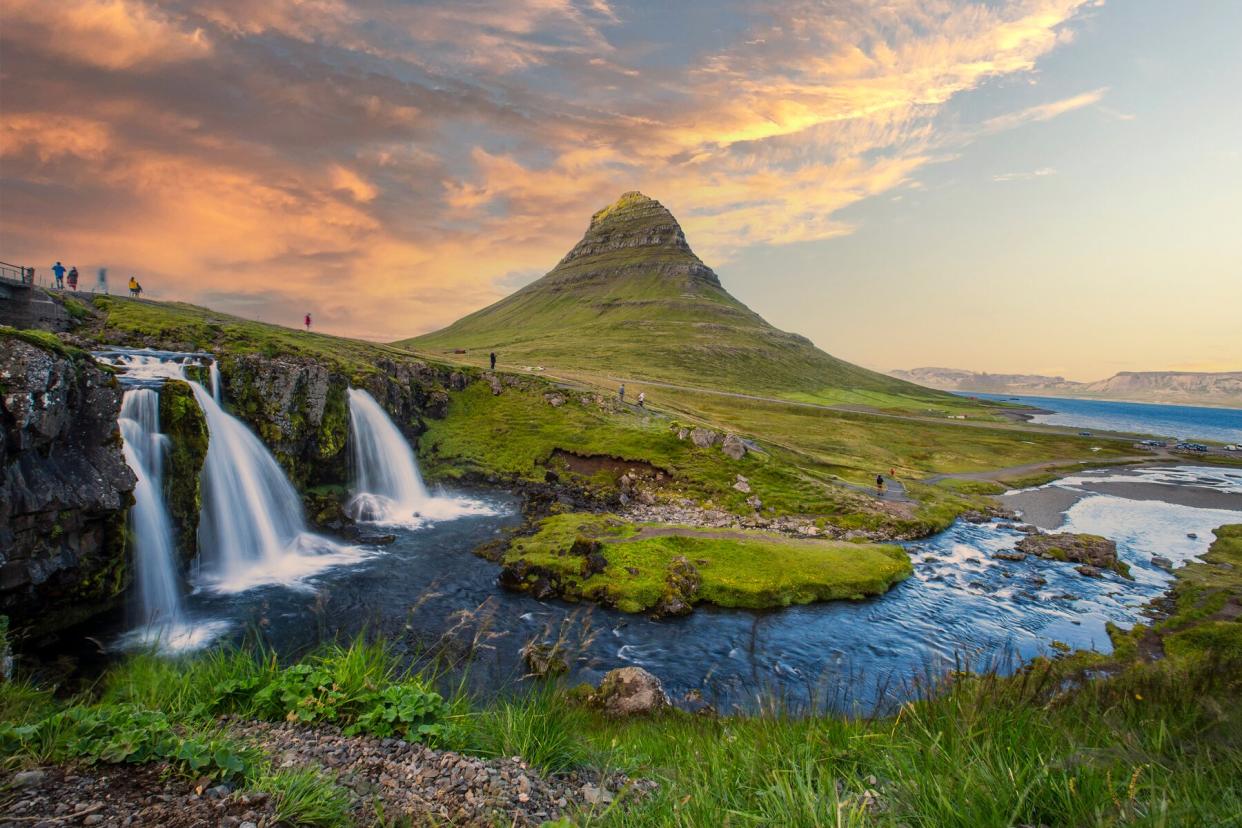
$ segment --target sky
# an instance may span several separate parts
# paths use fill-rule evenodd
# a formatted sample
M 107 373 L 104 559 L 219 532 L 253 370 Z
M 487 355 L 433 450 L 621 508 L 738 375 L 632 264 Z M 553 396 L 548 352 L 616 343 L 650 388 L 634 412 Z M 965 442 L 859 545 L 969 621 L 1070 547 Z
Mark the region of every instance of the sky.
M 309 310 L 321 331 L 388 341 L 437 329 L 541 276 L 579 239 L 593 212 L 635 188 L 661 201 L 680 219 L 690 243 L 731 292 L 780 328 L 800 332 L 834 355 L 880 370 L 934 366 L 1098 379 L 1120 370 L 1242 370 L 1242 32 L 1242 5 L 1232 0 L 1173 3 L 1144 0 L 917 0 L 806 2 L 603 0 L 0 0 L 0 259 L 48 271 L 56 259 L 90 274 L 105 265 L 115 285 L 136 274 L 150 298 L 187 300 L 251 318 L 295 326 Z

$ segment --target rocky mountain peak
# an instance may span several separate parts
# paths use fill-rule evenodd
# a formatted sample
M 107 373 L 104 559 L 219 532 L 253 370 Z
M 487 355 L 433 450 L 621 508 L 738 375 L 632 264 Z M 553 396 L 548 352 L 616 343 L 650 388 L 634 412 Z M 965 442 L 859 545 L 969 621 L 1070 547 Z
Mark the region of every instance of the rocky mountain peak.
M 681 227 L 670 211 L 657 201 L 637 191 L 625 193 L 612 204 L 596 212 L 584 237 L 566 256 L 560 264 L 565 264 L 588 256 L 630 248 L 663 248 L 684 253 L 698 262 L 687 242 Z

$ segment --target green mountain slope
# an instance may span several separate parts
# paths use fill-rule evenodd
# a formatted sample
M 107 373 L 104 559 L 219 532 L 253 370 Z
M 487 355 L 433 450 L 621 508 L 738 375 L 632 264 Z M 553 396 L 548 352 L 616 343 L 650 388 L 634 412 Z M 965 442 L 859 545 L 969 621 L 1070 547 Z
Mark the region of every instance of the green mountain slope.
M 818 350 L 806 337 L 778 330 L 732 296 L 721 285 L 717 275 L 694 254 L 674 216 L 658 202 L 633 191 L 594 215 L 585 236 L 547 275 L 497 303 L 464 317 L 445 329 L 398 343 L 428 351 L 498 352 L 503 363 L 534 365 L 797 399 L 865 403 L 891 408 L 916 404 L 961 407 L 963 400 L 856 366 Z

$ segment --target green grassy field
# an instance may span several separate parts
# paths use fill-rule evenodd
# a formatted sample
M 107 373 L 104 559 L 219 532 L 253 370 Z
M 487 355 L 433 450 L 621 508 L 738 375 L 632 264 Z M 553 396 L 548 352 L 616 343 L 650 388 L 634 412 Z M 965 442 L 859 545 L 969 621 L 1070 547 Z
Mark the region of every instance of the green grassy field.
M 561 596 L 601 601 L 627 612 L 642 612 L 658 605 L 671 591 L 688 606 L 701 602 L 727 607 L 765 609 L 832 599 L 857 599 L 885 592 L 891 585 L 913 573 L 907 553 L 899 546 L 794 539 L 761 531 L 716 532 L 656 524 L 632 524 L 610 515 L 563 514 L 544 519 L 535 535 L 514 537 L 502 562 L 552 576 L 559 583 Z M 605 569 L 592 573 L 581 550 L 594 549 L 608 562 Z M 598 547 L 583 541 L 599 541 Z

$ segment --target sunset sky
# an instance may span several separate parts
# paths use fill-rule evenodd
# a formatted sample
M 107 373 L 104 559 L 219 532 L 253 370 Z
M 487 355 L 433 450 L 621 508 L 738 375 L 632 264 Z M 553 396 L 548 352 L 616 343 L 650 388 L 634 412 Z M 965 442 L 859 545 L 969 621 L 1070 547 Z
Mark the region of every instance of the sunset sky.
M 878 369 L 931 365 L 1097 379 L 1121 370 L 1242 370 L 1242 4 L 1235 1 L 915 0 L 813 2 L 556 0 L 303 0 L 0 0 L 0 259 L 48 270 L 56 258 L 89 274 L 104 264 L 118 283 L 135 273 L 151 298 L 188 300 L 264 321 L 295 324 L 310 310 L 322 331 L 387 340 L 432 331 L 546 273 L 583 233 L 592 212 L 634 188 L 660 200 L 681 220 L 691 244 L 734 294 L 779 327 L 803 333 L 835 355 Z

